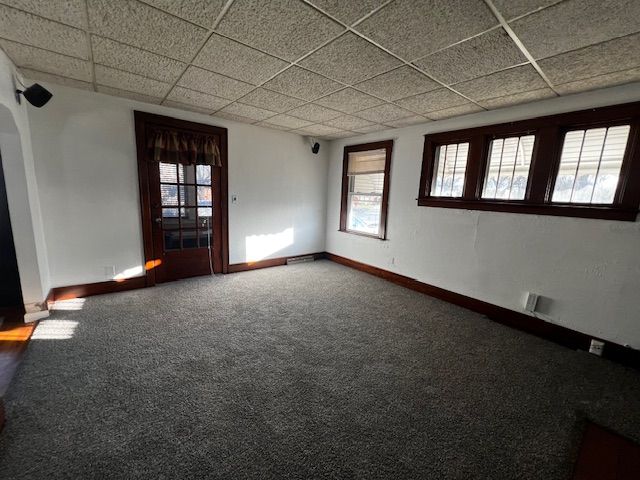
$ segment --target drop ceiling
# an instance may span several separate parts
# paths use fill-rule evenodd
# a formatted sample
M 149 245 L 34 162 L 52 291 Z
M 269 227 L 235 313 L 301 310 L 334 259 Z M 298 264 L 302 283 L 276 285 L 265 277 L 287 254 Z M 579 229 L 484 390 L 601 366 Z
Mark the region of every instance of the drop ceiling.
M 325 138 L 339 138 L 440 119 L 640 80 L 640 0 L 144 0 L 0 0 L 0 46 L 27 77 L 197 112 L 251 124 Z

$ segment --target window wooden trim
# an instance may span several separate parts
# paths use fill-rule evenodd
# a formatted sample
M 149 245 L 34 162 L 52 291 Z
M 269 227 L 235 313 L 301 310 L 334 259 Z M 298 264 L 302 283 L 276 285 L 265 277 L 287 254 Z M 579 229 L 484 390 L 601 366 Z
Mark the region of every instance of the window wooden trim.
M 417 202 L 421 206 L 574 217 L 635 221 L 640 203 L 640 102 L 631 103 L 542 117 L 521 121 L 425 135 L 419 192 Z M 620 173 L 620 178 L 613 205 L 583 204 L 550 202 L 559 166 L 564 134 L 571 130 L 613 126 L 622 124 L 630 125 L 629 137 Z M 524 200 L 498 200 L 481 198 L 488 157 L 490 140 L 518 135 L 535 134 L 535 138 L 527 187 Z M 444 144 L 470 142 L 463 194 L 461 198 L 436 197 L 430 195 L 436 147 Z
M 343 162 L 341 200 L 340 223 L 339 231 L 362 236 L 379 239 L 386 240 L 386 229 L 388 205 L 388 200 L 390 180 L 390 168 L 393 145 L 393 140 L 386 140 L 377 142 L 347 146 L 344 147 Z M 383 190 L 381 203 L 380 226 L 378 235 L 370 234 L 347 229 L 348 197 L 349 181 L 347 173 L 348 169 L 348 161 L 349 153 L 365 151 L 383 149 L 386 151 L 385 160 Z

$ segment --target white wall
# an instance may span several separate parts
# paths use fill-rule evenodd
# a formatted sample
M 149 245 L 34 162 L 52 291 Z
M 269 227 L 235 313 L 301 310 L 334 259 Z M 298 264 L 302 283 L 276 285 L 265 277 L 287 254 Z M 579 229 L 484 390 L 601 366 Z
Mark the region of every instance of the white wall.
M 49 287 L 49 277 L 38 193 L 35 174 L 26 102 L 19 106 L 15 99 L 14 79 L 17 75 L 14 65 L 0 49 L 0 152 L 2 156 L 10 215 L 23 298 L 27 312 L 41 308 L 38 304 L 45 300 Z
M 301 136 L 178 110 L 55 85 L 47 84 L 54 96 L 45 108 L 29 111 L 37 176 L 42 206 L 52 287 L 102 281 L 113 277 L 105 274 L 105 267 L 115 266 L 116 274 L 140 275 L 143 256 L 133 110 L 135 109 L 228 128 L 229 194 L 238 196 L 237 204 L 229 204 L 229 229 L 230 263 L 324 251 L 328 144 L 323 145 L 318 155 L 313 155 Z
M 640 223 L 418 207 L 416 201 L 420 173 L 424 134 L 523 119 L 543 115 L 640 100 L 640 83 L 620 87 L 451 119 L 332 142 L 329 167 L 326 247 L 329 252 L 411 277 L 427 283 L 517 311 L 522 311 L 524 292 L 532 291 L 549 298 L 545 305 L 544 319 L 572 329 L 640 349 Z M 339 223 L 343 146 L 391 138 L 395 139 L 391 170 L 387 242 L 338 232 Z

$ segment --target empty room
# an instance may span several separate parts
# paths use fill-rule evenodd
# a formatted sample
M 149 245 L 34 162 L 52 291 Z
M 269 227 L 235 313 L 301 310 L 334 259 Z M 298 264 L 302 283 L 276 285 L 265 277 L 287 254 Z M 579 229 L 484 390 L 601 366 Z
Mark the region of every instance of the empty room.
M 0 479 L 510 479 L 627 480 L 640 476 L 640 0 L 0 0 Z

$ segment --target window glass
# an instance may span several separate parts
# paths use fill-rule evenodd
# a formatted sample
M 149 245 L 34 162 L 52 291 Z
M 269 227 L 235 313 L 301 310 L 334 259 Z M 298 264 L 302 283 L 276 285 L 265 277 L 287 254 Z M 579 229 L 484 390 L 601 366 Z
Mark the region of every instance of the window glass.
M 384 173 L 371 173 L 369 174 L 358 174 L 349 176 L 349 181 L 347 225 L 347 229 L 369 234 L 379 234 L 383 190 L 384 182 Z
M 530 170 L 532 154 L 535 139 L 535 135 L 528 135 L 492 140 L 489 151 L 486 174 L 483 186 L 482 199 L 524 200 Z
M 469 143 L 461 143 L 437 146 L 435 154 L 434 173 L 430 195 L 441 197 L 461 197 L 463 192 L 466 170 L 469 147 Z

